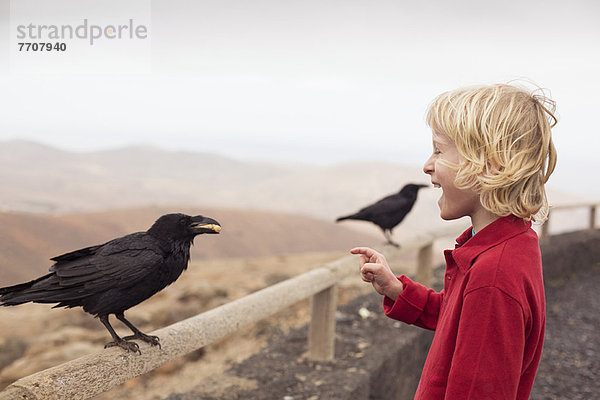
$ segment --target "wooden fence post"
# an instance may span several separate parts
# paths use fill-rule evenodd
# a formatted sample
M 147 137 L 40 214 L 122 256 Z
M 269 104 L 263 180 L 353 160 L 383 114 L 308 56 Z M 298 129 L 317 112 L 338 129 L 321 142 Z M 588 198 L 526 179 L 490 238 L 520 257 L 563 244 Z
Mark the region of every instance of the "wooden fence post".
M 430 241 L 419 249 L 417 257 L 417 265 L 416 278 L 418 282 L 426 286 L 430 285 L 432 280 L 433 256 L 433 241 Z
M 597 206 L 596 204 L 592 204 L 590 210 L 590 224 L 589 228 L 592 230 L 595 229 L 596 221 L 596 216 Z
M 326 361 L 334 359 L 335 325 L 335 315 L 337 299 L 337 284 L 326 289 L 313 295 L 311 299 L 311 318 L 308 342 L 309 352 L 309 358 L 313 360 Z
M 540 240 L 541 240 L 547 237 L 549 233 L 549 228 L 551 213 L 549 209 L 548 211 L 547 218 L 542 225 L 541 229 Z

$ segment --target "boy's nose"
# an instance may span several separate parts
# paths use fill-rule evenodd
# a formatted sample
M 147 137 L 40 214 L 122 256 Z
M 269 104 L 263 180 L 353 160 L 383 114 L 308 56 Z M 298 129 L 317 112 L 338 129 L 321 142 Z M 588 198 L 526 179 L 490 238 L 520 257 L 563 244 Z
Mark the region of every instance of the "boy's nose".
M 432 159 L 433 158 L 433 154 L 425 163 L 423 167 L 423 173 L 431 175 L 434 171 L 434 163 Z

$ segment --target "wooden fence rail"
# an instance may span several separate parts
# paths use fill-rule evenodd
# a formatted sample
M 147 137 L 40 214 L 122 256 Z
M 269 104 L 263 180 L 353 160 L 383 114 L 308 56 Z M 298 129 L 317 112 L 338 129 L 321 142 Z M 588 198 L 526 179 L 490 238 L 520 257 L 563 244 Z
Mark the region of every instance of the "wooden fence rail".
M 549 211 L 547 220 L 542 226 L 540 234 L 540 240 L 548 236 L 549 236 L 549 232 L 551 216 L 555 211 L 559 211 L 580 208 L 589 208 L 589 222 L 588 229 L 596 229 L 597 209 L 600 205 L 600 203 L 574 203 L 572 204 L 564 205 L 552 206 Z
M 351 274 L 357 274 L 357 257 L 347 256 L 331 263 L 206 312 L 152 332 L 161 338 L 161 349 L 140 343 L 142 354 L 129 353 L 115 347 L 103 350 L 28 376 L 18 380 L 0 392 L 0 400 L 86 399 L 107 391 L 113 387 L 214 342 L 247 325 L 268 317 L 304 299 L 311 298 L 311 318 L 309 334 L 309 358 L 316 360 L 332 360 L 334 353 L 336 295 L 338 281 Z M 405 242 L 400 250 L 386 246 L 383 251 L 388 258 L 404 253 L 417 250 L 417 280 L 427 285 L 432 278 L 433 242 L 439 238 L 458 235 L 460 228 L 453 227 L 444 231 L 418 235 Z M 597 204 L 583 204 L 576 207 L 591 207 L 590 227 L 595 227 L 595 215 Z M 542 229 L 542 236 L 548 233 L 545 223 Z M 564 206 L 552 209 L 568 208 Z

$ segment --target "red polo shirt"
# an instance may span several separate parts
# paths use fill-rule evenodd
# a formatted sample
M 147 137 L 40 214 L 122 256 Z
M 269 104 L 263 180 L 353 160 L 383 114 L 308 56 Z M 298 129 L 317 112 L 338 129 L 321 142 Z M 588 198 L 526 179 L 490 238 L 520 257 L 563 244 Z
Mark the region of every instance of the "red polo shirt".
M 405 288 L 395 302 L 384 296 L 384 311 L 389 317 L 435 331 L 434 338 L 424 367 L 415 399 L 529 399 L 542 350 L 545 325 L 545 303 L 541 259 L 537 235 L 531 228 L 531 223 L 513 216 L 497 219 L 471 238 L 471 227 L 457 239 L 456 249 L 444 251 L 447 264 L 443 290 L 438 293 L 404 276 L 399 277 Z

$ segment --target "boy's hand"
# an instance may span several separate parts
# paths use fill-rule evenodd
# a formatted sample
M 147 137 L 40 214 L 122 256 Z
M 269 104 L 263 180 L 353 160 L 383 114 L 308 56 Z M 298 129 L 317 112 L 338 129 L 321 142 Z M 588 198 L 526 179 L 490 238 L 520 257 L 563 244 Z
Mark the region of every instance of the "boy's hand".
M 380 294 L 386 296 L 394 302 L 403 290 L 403 286 L 391 270 L 384 256 L 371 248 L 365 247 L 358 247 L 350 250 L 351 254 L 360 254 L 359 266 L 362 280 L 371 283 L 376 291 Z

